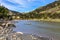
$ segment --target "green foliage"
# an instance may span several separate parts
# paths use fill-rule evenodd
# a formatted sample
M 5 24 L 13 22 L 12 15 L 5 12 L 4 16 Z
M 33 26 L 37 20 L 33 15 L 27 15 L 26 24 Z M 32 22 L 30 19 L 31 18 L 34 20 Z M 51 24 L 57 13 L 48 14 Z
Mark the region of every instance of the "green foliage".
M 7 14 L 9 13 L 9 10 L 6 8 L 2 6 L 0 6 L 0 20 L 2 18 L 3 19 L 7 19 L 5 20 L 9 19 Z
M 3 15 L 4 17 L 7 16 L 8 11 L 9 13 L 8 9 L 2 6 L 0 6 L 0 16 Z

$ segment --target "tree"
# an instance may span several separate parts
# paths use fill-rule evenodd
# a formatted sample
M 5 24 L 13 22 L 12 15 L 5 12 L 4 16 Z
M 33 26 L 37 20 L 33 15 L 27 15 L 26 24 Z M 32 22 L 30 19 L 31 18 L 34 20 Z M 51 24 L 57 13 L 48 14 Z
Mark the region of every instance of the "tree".
M 9 12 L 9 10 L 3 6 L 0 6 L 0 19 L 7 19 L 8 17 L 7 16 L 9 15 L 7 15 Z

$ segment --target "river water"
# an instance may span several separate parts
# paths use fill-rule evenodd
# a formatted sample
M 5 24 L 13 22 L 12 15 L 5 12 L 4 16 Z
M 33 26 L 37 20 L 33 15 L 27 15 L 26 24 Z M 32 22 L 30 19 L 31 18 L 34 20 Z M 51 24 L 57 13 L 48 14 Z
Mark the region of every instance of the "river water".
M 18 20 L 16 24 L 15 22 L 16 28 L 14 28 L 14 31 L 19 32 L 27 33 L 28 34 L 32 34 L 40 36 L 49 37 L 53 39 L 54 40 L 60 40 L 60 23 L 50 22 L 37 21 L 27 20 Z

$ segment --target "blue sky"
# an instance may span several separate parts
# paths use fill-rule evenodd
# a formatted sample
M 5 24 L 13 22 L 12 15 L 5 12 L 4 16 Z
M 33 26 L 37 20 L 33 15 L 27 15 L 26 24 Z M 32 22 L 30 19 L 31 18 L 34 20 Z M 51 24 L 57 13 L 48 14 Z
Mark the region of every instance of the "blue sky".
M 33 10 L 37 8 L 48 4 L 55 1 L 56 0 L 0 0 L 0 3 L 6 7 L 11 10 L 14 10 L 20 12 L 28 12 Z

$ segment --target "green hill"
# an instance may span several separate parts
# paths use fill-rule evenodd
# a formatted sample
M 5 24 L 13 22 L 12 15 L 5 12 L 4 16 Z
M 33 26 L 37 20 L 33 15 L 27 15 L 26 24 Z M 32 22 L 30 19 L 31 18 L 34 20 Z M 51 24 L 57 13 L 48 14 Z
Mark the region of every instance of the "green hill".
M 38 12 L 39 14 L 39 12 L 48 10 L 54 8 L 58 6 L 60 6 L 60 1 L 55 1 L 55 2 L 48 4 L 45 6 L 38 8 L 35 10 L 34 11 Z
M 30 12 L 25 14 L 27 16 L 29 17 L 27 18 L 32 18 L 45 19 L 60 19 L 60 1 L 56 1 L 54 2 L 53 2 L 49 4 L 47 4 L 47 5 L 36 9 Z
M 6 8 L 2 6 L 0 6 L 0 17 L 3 13 L 3 15 L 7 13 L 8 13 L 9 10 Z
M 10 10 L 3 6 L 0 6 L 0 19 L 7 19 L 5 20 L 10 19 L 12 19 L 12 16 L 21 16 L 23 14 L 21 13 L 16 11 Z
M 30 12 L 26 13 L 23 14 L 23 13 L 17 12 L 17 11 L 12 11 L 12 10 L 10 10 L 4 7 L 4 6 L 0 6 L 0 18 L 3 16 L 3 18 L 10 16 L 12 17 L 12 16 L 15 16 L 15 19 L 17 17 L 21 19 L 60 19 L 60 1 L 56 1 L 46 5 L 35 9 L 36 9 Z M 19 16 L 19 17 L 18 17 Z

